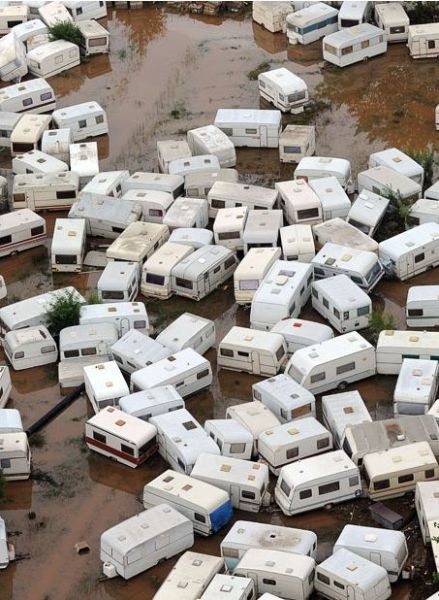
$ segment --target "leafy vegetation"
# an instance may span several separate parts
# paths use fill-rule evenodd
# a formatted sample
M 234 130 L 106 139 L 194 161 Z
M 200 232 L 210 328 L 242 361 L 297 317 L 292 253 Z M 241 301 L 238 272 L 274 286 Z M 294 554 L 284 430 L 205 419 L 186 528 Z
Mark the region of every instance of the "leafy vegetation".
M 52 41 L 59 40 L 65 40 L 80 46 L 82 40 L 82 36 L 81 31 L 78 26 L 74 23 L 67 21 L 58 22 L 49 28 L 49 36 Z
M 266 61 L 260 63 L 256 68 L 252 70 L 247 74 L 247 78 L 252 81 L 254 81 L 258 79 L 258 75 L 266 71 L 270 70 L 270 63 Z
M 396 326 L 394 317 L 389 313 L 387 313 L 382 310 L 378 309 L 374 309 L 369 317 L 369 327 L 366 333 L 368 338 L 371 343 L 375 344 L 377 343 L 380 332 L 384 330 L 394 330 Z
M 410 19 L 410 24 L 419 24 L 433 22 L 439 22 L 439 2 L 430 0 L 428 1 L 419 1 L 407 3 L 407 7 L 404 7 Z
M 98 292 L 92 291 L 87 295 L 87 304 L 89 305 L 102 304 L 102 302 L 97 293 Z
M 434 153 L 431 147 L 426 150 L 422 151 L 415 150 L 410 148 L 407 148 L 403 151 L 423 167 L 424 171 L 424 188 L 428 188 L 432 185 L 433 181 Z
M 67 291 L 56 299 L 52 304 L 47 314 L 48 330 L 54 335 L 58 335 L 63 328 L 79 324 L 80 310 L 82 303 L 72 292 Z
M 406 230 L 408 217 L 413 203 L 409 200 L 402 197 L 399 191 L 395 193 L 391 188 L 387 188 L 382 195 L 390 200 L 386 217 L 380 227 L 377 237 L 377 241 L 381 241 L 402 232 Z

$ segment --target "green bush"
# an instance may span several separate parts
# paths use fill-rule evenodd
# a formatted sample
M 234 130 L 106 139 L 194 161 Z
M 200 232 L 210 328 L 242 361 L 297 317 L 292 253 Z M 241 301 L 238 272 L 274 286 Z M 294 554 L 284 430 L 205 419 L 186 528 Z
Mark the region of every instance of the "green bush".
M 96 291 L 91 291 L 87 296 L 87 304 L 89 305 L 102 304 L 102 302 L 98 295 Z
M 434 22 L 439 22 L 439 2 L 430 0 L 428 1 L 419 1 L 408 3 L 406 10 L 410 20 L 410 24 L 420 24 Z
M 59 335 L 59 332 L 66 327 L 77 325 L 79 321 L 80 310 L 82 303 L 72 292 L 68 291 L 58 297 L 53 303 L 47 313 L 47 318 L 48 328 L 52 335 Z
M 434 158 L 434 154 L 433 149 L 429 148 L 423 151 L 414 150 L 410 148 L 407 148 L 403 151 L 424 168 L 424 189 L 430 187 L 432 184 L 433 176 Z
M 262 62 L 254 69 L 250 71 L 247 75 L 248 79 L 254 81 L 258 79 L 258 75 L 266 71 L 270 70 L 270 63 L 268 62 Z
M 394 317 L 390 314 L 382 311 L 378 309 L 374 309 L 369 317 L 369 328 L 367 332 L 369 340 L 375 345 L 377 343 L 380 332 L 386 330 L 394 330 L 396 325 Z
M 61 21 L 50 27 L 49 28 L 49 36 L 52 41 L 59 40 L 65 40 L 80 46 L 82 41 L 82 35 L 81 31 L 77 25 L 71 22 L 67 21 Z

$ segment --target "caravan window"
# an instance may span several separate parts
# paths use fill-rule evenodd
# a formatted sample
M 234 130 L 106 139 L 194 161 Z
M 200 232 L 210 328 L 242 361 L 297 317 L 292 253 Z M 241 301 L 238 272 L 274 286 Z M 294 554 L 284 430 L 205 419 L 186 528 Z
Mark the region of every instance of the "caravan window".
M 14 359 L 19 359 L 24 358 L 24 351 L 19 351 L 14 354 Z
M 349 485 L 350 487 L 354 487 L 358 485 L 359 481 L 358 477 L 356 476 L 349 478 Z
M 176 285 L 187 289 L 193 289 L 193 284 L 191 281 L 184 279 L 180 278 L 176 278 Z
M 249 353 L 247 352 L 239 351 L 237 352 L 238 356 L 247 357 L 249 357 Z
M 197 380 L 203 379 L 209 375 L 209 371 L 210 370 L 206 369 L 198 373 L 197 374 Z
M 27 98 L 22 101 L 23 106 L 28 106 L 32 104 L 33 102 L 32 98 Z
M 68 350 L 64 351 L 64 357 L 67 358 L 79 357 L 79 350 Z
M 283 149 L 285 153 L 291 153 L 296 154 L 301 152 L 301 150 L 300 146 L 284 146 L 284 149 Z
M 99 124 L 104 122 L 104 118 L 103 115 L 98 115 L 95 119 L 97 124 Z
M 282 359 L 285 353 L 284 348 L 283 346 L 280 346 L 276 352 L 276 358 L 279 362 Z
M 221 348 L 220 352 L 221 356 L 232 357 L 233 357 L 234 353 L 233 350 L 225 348 Z
M 235 548 L 231 548 L 223 547 L 222 549 L 222 553 L 224 557 L 237 558 L 239 558 L 239 550 Z
M 246 491 L 247 490 L 242 490 L 241 493 L 242 498 L 251 499 L 255 499 L 256 497 L 254 492 Z
M 339 375 L 355 369 L 355 362 L 351 362 L 344 365 L 342 365 L 336 368 L 336 374 Z
M 422 253 L 417 255 L 414 257 L 414 262 L 417 263 L 418 263 L 424 260 L 425 259 L 425 255 L 426 254 Z
M 414 475 L 412 474 L 405 474 L 407 475 L 402 475 L 398 477 L 398 483 L 404 483 L 409 482 L 414 480 Z
M 276 585 L 276 581 L 271 579 L 267 579 L 263 578 L 262 580 L 264 584 L 269 585 Z
M 362 307 L 358 309 L 357 310 L 357 316 L 361 316 L 369 314 L 369 306 L 364 306 L 366 307 Z
M 308 209 L 301 210 L 297 211 L 298 219 L 305 219 L 309 218 L 318 217 L 319 212 L 317 208 L 312 208 Z
M 341 54 L 342 56 L 348 54 L 352 53 L 353 51 L 353 47 L 351 46 L 346 47 L 341 49 Z
M 431 49 L 435 49 L 435 40 L 428 40 L 428 48 Z
M 320 372 L 322 373 L 317 373 L 313 375 L 311 375 L 310 379 L 310 383 L 315 383 L 324 380 L 326 376 L 325 372 Z
M 103 435 L 99 433 L 94 431 L 93 434 L 93 439 L 95 439 L 95 440 L 105 444 L 106 442 L 106 436 Z
M 95 347 L 90 347 L 86 348 L 83 348 L 81 352 L 83 356 L 88 356 L 97 354 L 97 351 Z
M 190 430 L 196 429 L 196 425 L 193 421 L 190 421 L 183 423 L 183 427 L 184 425 L 185 429 L 189 431 Z
M 244 280 L 239 282 L 239 289 L 244 291 L 245 290 L 256 290 L 259 286 L 259 281 L 257 280 Z
M 134 321 L 133 325 L 134 329 L 145 329 L 146 327 L 146 321 L 144 320 L 136 320 L 138 321 Z
M 317 441 L 317 449 L 321 449 L 329 446 L 329 438 L 324 438 Z
M 55 57 L 55 64 L 61 64 L 63 61 L 63 55 L 61 54 Z
M 327 484 L 318 487 L 319 492 L 320 496 L 328 493 L 332 493 L 337 491 L 340 489 L 340 485 L 338 481 Z
M 134 449 L 130 447 L 123 444 L 121 444 L 121 451 L 127 454 L 134 456 Z
M 95 38 L 94 40 L 90 40 L 89 39 L 88 44 L 92 49 L 95 46 L 105 46 L 105 45 L 107 42 L 107 38 L 103 37 L 99 37 L 101 38 Z M 97 119 L 96 117 L 96 122 L 98 122 Z M 101 123 L 102 123 L 102 121 L 98 121 Z
M 252 135 L 257 134 L 257 129 L 255 128 L 246 128 L 245 131 L 246 134 Z M 279 96 L 280 98 L 280 95 Z
M 159 285 L 163 285 L 165 280 L 164 276 L 157 275 L 152 273 L 147 273 L 146 278 L 146 282 L 149 283 Z
M 156 439 L 154 436 L 152 439 L 139 448 L 139 456 L 143 455 L 144 454 L 150 449 L 156 445 Z
M 2 469 L 6 469 L 11 467 L 11 460 L 9 459 L 1 459 L 0 462 L 0 468 Z
M 293 447 L 295 448 L 291 448 L 286 451 L 286 458 L 289 459 L 297 457 L 299 455 L 299 451 L 298 447 Z
M 112 299 L 123 300 L 124 298 L 124 292 L 122 291 L 102 291 L 102 298 L 105 299 Z
M 345 588 L 345 586 L 337 581 L 335 580 L 333 580 L 334 586 L 344 590 Z
M 374 490 L 381 490 L 386 489 L 390 487 L 390 483 L 388 479 L 387 480 L 377 481 L 373 483 Z
M 231 454 L 236 453 L 240 454 L 244 452 L 245 450 L 246 444 L 244 443 L 232 443 L 234 444 L 230 444 L 230 450 L 229 450 Z M 218 442 L 220 441 L 219 439 Z
M 56 349 L 57 348 L 53 345 L 47 345 L 49 346 L 44 346 L 41 348 L 41 352 L 42 354 L 46 353 L 50 353 L 55 351 Z
M 76 198 L 76 195 L 75 190 L 63 190 L 59 191 L 56 191 L 56 198 L 59 199 L 72 199 Z
M 333 312 L 334 316 L 338 319 L 340 319 L 340 312 L 335 308 L 333 308 Z
M 52 93 L 51 92 L 47 92 L 40 95 L 40 100 L 43 101 L 50 99 L 52 97 Z
M 31 236 L 39 235 L 44 233 L 44 226 L 40 226 L 32 228 L 31 229 Z
M 425 478 L 433 478 L 435 476 L 435 472 L 434 469 L 430 469 L 425 471 Z
M 408 316 L 423 316 L 423 309 L 409 309 L 408 312 Z
M 330 581 L 329 577 L 319 572 L 317 574 L 317 579 L 323 583 L 327 585 L 330 585 Z
M 312 491 L 311 489 L 308 489 L 300 491 L 299 496 L 300 499 L 306 499 L 312 496 Z
M 291 410 L 291 420 L 298 418 L 307 414 L 311 412 L 311 406 L 312 405 L 309 404 L 302 406 L 295 409 Z
M 211 204 L 212 208 L 225 208 L 225 201 L 214 199 L 212 199 Z
M 75 255 L 55 255 L 55 263 L 58 264 L 75 264 L 77 263 L 77 259 Z
M 9 244 L 12 242 L 12 238 L 11 235 L 7 235 L 9 236 L 4 236 L 0 238 L 0 245 L 4 245 Z
M 202 515 L 198 513 L 194 513 L 194 516 L 195 520 L 200 521 L 198 522 L 206 523 L 206 518 Z
M 322 300 L 323 306 L 328 309 L 329 309 L 329 303 L 327 299 L 323 297 Z
M 286 483 L 285 479 L 282 479 L 280 486 L 282 490 L 287 497 L 289 497 L 291 491 L 291 487 Z
M 85 128 L 87 125 L 87 121 L 85 120 L 79 120 L 78 124 L 79 128 Z
M 232 256 L 226 260 L 224 264 L 225 269 L 227 269 L 235 264 L 235 260 L 234 256 Z
M 335 47 L 325 43 L 324 47 L 325 51 L 331 54 L 336 55 L 337 55 L 337 50 Z

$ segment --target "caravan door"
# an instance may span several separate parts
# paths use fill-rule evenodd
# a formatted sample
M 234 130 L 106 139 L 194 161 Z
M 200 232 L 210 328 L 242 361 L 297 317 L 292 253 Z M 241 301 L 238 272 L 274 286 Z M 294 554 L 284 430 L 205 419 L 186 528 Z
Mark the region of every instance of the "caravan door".
M 268 135 L 267 126 L 265 125 L 261 125 L 260 128 L 260 147 L 267 147 L 268 145 Z
M 404 274 L 408 275 L 414 271 L 414 257 L 412 253 L 409 253 L 406 257 L 406 273 Z
M 259 353 L 254 351 L 251 353 L 252 365 L 252 369 L 254 374 L 260 374 L 260 366 Z
M 130 330 L 130 323 L 129 319 L 125 317 L 120 319 L 120 329 L 119 333 L 120 337 L 121 337 Z
M 156 537 L 155 544 L 156 551 L 161 549 L 169 545 L 170 541 L 169 534 L 167 533 L 162 533 Z
M 355 590 L 351 585 L 347 585 L 347 600 L 356 600 Z

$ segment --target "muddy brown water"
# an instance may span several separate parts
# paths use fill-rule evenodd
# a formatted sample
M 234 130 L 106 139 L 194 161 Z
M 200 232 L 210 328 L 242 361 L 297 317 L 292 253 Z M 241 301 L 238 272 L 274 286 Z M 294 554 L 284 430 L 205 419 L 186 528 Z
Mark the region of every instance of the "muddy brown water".
M 319 45 L 288 47 L 284 35 L 272 35 L 247 18 L 202 18 L 168 13 L 162 8 L 151 7 L 138 11 L 110 11 L 106 22 L 112 36 L 111 55 L 92 58 L 85 64 L 50 80 L 59 98 L 59 107 L 95 99 L 107 109 L 112 135 L 98 139 L 101 169 L 156 170 L 155 144 L 158 139 L 182 136 L 186 129 L 211 122 L 218 107 L 259 107 L 257 83 L 248 79 L 247 74 L 262 62 L 288 66 L 307 80 L 317 108 L 305 118 L 317 127 L 317 153 L 350 158 L 355 173 L 365 165 L 369 152 L 391 145 L 423 149 L 429 145 L 437 149 L 438 135 L 434 129 L 434 106 L 437 102 L 437 61 L 411 62 L 404 44 L 391 46 L 385 56 L 341 70 L 322 63 Z M 126 582 L 121 579 L 102 581 L 98 538 L 104 530 L 143 509 L 139 499 L 143 485 L 167 467 L 158 455 L 135 471 L 87 451 L 82 440 L 85 419 L 92 413 L 85 397 L 81 397 L 33 439 L 33 476 L 32 481 L 8 483 L 5 501 L 0 507 L 18 554 L 29 556 L 0 573 L 0 600 L 54 600 L 150 598 L 176 560 L 170 560 Z M 95 286 L 99 272 L 76 275 L 51 275 L 46 247 L 0 261 L 0 269 L 7 282 L 9 302 L 69 284 L 85 292 Z M 236 511 L 235 517 L 313 529 L 319 537 L 319 560 L 327 557 L 338 534 L 346 522 L 374 525 L 367 510 L 368 502 L 363 500 L 289 518 L 278 512 L 252 515 Z M 248 325 L 249 311 L 235 305 L 231 281 L 199 304 L 182 298 L 146 303 L 158 330 L 185 310 L 214 319 L 220 340 L 233 324 Z M 60 396 L 56 365 L 11 374 L 14 382 L 10 406 L 19 408 L 27 427 L 56 403 Z M 206 354 L 215 369 L 212 388 L 187 400 L 187 407 L 198 420 L 223 416 L 228 405 L 249 400 L 255 377 L 223 370 L 217 373 L 214 349 Z M 411 562 L 419 568 L 417 580 L 394 585 L 392 599 L 424 599 L 433 592 L 431 555 L 421 544 L 415 519 L 406 527 Z M 238 168 L 247 180 L 264 183 L 291 176 L 293 169 L 279 164 L 277 150 L 238 150 Z M 373 298 L 395 316 L 398 327 L 405 327 L 404 308 L 408 285 L 438 282 L 437 272 L 432 271 L 405 284 L 381 281 Z M 356 384 L 374 418 L 390 417 L 395 378 L 380 376 Z M 196 538 L 195 550 L 216 554 L 225 531 L 209 538 Z M 406 516 L 414 509 L 411 498 L 390 501 L 388 505 Z M 85 539 L 91 547 L 90 554 L 76 555 L 73 544 Z M 8 156 L 0 155 L 0 167 L 11 168 Z M 320 320 L 310 307 L 302 316 Z M 55 215 L 46 215 L 51 233 Z

